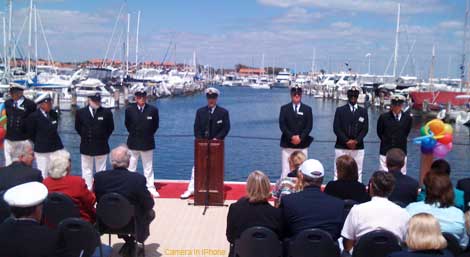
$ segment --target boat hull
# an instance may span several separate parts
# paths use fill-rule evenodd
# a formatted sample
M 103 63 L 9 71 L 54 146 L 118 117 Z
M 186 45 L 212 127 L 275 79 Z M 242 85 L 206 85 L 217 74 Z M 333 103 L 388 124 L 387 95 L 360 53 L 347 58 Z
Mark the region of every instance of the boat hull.
M 423 104 L 426 100 L 430 105 L 447 105 L 449 102 L 453 106 L 461 106 L 465 105 L 468 100 L 462 99 L 455 98 L 460 95 L 464 95 L 466 93 L 460 92 L 438 91 L 437 92 L 427 91 L 422 92 L 410 92 L 409 94 L 413 102 L 413 108 L 419 110 L 423 110 Z

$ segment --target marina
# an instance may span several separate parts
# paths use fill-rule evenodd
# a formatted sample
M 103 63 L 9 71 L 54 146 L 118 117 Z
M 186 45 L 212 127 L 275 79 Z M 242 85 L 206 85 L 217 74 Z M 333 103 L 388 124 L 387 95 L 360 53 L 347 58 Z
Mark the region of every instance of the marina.
M 399 248 L 409 243 L 392 231 L 406 218 L 404 234 L 411 216 L 407 207 L 421 203 L 456 212 L 463 222 L 448 222 L 462 229 L 465 245 L 457 243 L 458 252 L 469 251 L 468 206 L 468 193 L 459 185 L 470 179 L 470 82 L 469 33 L 470 0 L 460 3 L 431 2 L 429 7 L 405 1 L 343 3 L 324 1 L 294 1 L 262 0 L 216 4 L 203 0 L 197 3 L 176 1 L 162 2 L 109 0 L 78 4 L 72 1 L 6 0 L 0 6 L 0 168 L 7 169 L 20 163 L 18 169 L 42 172 L 42 177 L 30 188 L 44 194 L 20 194 L 25 182 L 0 191 L 0 230 L 11 222 L 22 221 L 21 210 L 34 211 L 27 219 L 42 227 L 48 226 L 55 232 L 63 229 L 65 216 L 54 224 L 46 210 L 60 197 L 65 211 L 71 204 L 74 217 L 91 225 L 99 245 L 110 245 L 112 257 L 143 256 L 228 256 L 236 247 L 229 239 L 229 223 L 237 220 L 230 229 L 236 230 L 269 211 L 282 227 L 275 238 L 276 246 L 284 246 L 284 254 L 294 250 L 291 242 L 298 234 L 287 230 L 290 207 L 308 210 L 302 218 L 324 219 L 329 226 L 339 226 L 333 233 L 324 227 L 318 229 L 344 257 L 357 256 L 345 252 L 358 249 L 359 238 L 345 235 L 353 225 L 351 211 L 365 215 L 385 210 L 385 223 L 396 222 L 390 231 Z M 346 182 L 338 188 L 346 191 L 355 186 L 364 201 L 325 192 L 328 182 Z M 64 191 L 76 189 L 62 181 L 75 178 L 81 194 L 89 194 L 89 210 Z M 129 230 L 125 237 L 104 233 L 113 226 L 105 223 L 106 215 Z M 399 186 L 409 189 L 412 201 L 392 200 L 392 190 L 401 193 Z M 446 194 L 434 192 L 430 180 L 435 177 L 447 183 Z M 146 234 L 147 225 L 150 231 L 145 243 L 145 255 L 137 250 L 140 233 Z M 301 193 L 318 202 L 292 201 Z M 343 171 L 336 173 L 338 156 L 345 157 Z M 433 193 L 448 198 L 429 202 Z M 79 257 L 93 257 L 82 248 Z M 370 221 L 374 229 L 389 229 Z M 443 167 L 431 167 L 437 159 Z M 309 225 L 302 232 L 317 227 Z

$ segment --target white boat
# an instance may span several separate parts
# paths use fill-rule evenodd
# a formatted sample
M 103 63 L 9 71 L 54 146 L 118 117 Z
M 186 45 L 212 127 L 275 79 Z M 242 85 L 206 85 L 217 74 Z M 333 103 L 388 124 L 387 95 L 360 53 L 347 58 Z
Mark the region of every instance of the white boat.
M 255 89 L 271 89 L 268 78 L 262 77 L 258 79 L 252 79 L 250 82 L 249 87 Z
M 291 82 L 291 76 L 290 72 L 285 69 L 284 70 L 279 72 L 277 76 L 275 78 L 275 84 L 272 86 L 277 87 L 286 87 L 290 86 Z
M 77 84 L 73 85 L 70 89 L 62 89 L 60 97 L 61 103 L 70 103 L 72 96 L 71 91 L 74 90 L 77 97 L 77 107 L 84 107 L 88 102 L 88 97 L 93 94 L 100 93 L 102 106 L 106 108 L 116 108 L 115 104 L 114 93 L 117 90 L 112 86 L 107 86 L 102 82 L 99 79 L 89 78 L 87 80 L 81 81 Z

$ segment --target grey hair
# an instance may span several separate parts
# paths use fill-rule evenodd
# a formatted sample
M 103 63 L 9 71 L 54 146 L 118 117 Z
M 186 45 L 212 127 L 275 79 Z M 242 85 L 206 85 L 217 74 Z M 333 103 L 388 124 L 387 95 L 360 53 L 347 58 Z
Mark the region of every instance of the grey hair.
M 64 149 L 56 151 L 51 157 L 50 162 L 50 167 L 48 172 L 50 177 L 54 179 L 59 179 L 67 175 L 68 172 L 71 165 L 70 160 L 70 153 L 66 150 Z
M 26 141 L 12 142 L 11 151 L 11 160 L 14 161 L 19 161 L 20 157 L 24 156 L 28 149 L 33 149 L 33 146 L 31 142 L 27 140 Z
M 131 154 L 129 149 L 126 144 L 122 144 L 112 150 L 110 156 L 111 164 L 113 168 L 124 168 L 128 169 L 131 156 Z

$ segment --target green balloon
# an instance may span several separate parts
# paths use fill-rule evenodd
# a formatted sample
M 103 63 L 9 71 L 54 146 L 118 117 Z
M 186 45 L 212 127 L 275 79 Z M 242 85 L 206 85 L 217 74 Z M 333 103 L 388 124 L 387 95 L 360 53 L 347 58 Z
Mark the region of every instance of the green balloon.
M 424 127 L 421 127 L 420 132 L 421 136 L 426 136 L 427 135 L 426 126 L 422 126 Z

